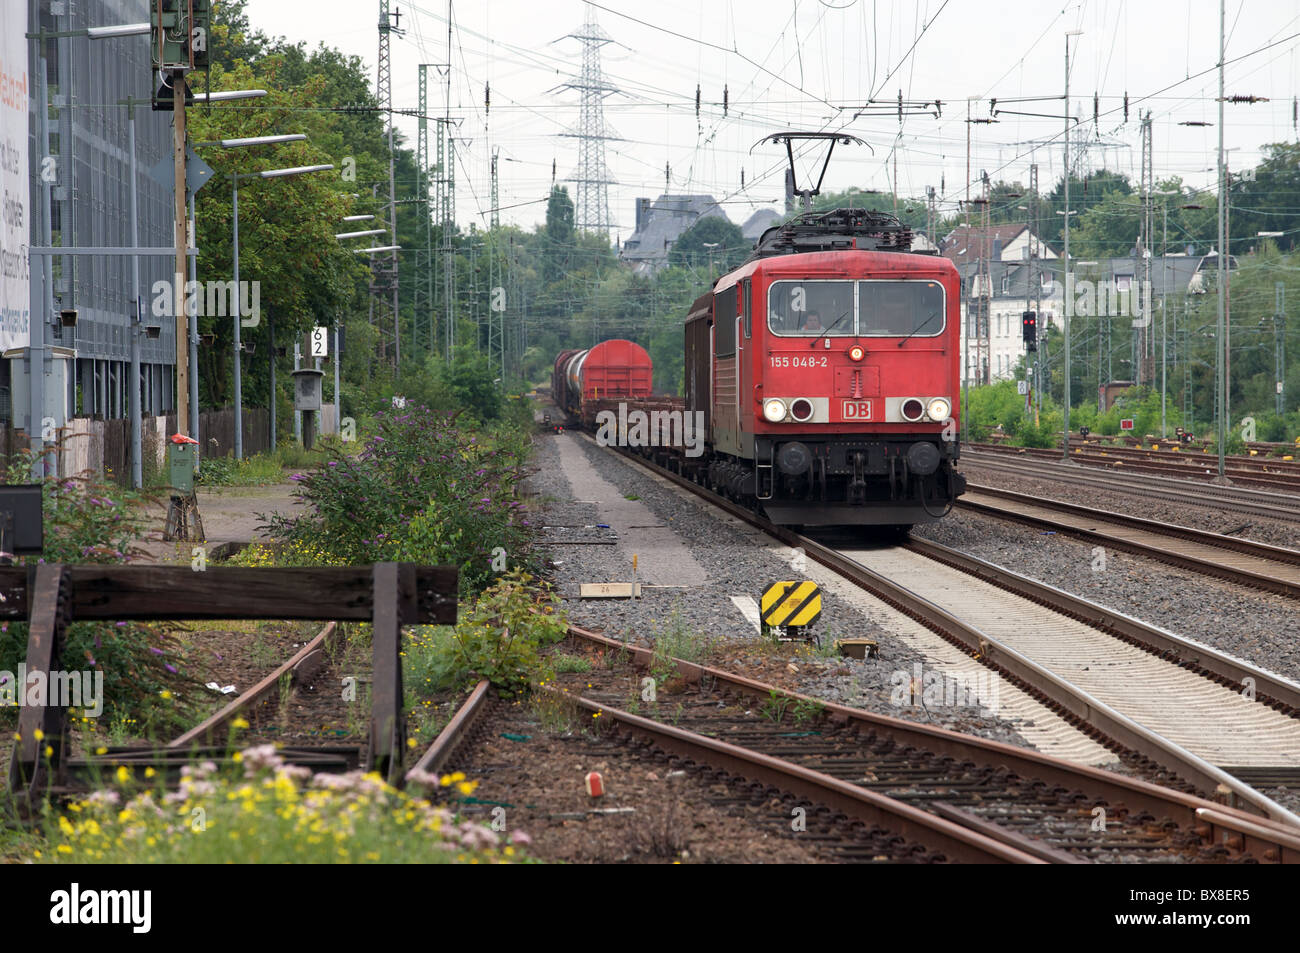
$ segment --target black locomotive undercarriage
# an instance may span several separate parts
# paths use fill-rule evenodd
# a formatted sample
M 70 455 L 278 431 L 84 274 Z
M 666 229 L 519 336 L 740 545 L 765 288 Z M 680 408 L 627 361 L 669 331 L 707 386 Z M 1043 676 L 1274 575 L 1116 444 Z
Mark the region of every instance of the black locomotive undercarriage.
M 762 512 L 776 524 L 805 526 L 850 525 L 906 527 L 943 518 L 966 486 L 966 479 L 954 469 L 958 451 L 956 444 L 930 434 L 875 438 L 807 437 L 774 441 L 757 438 L 755 461 L 713 452 L 694 459 L 659 448 L 644 448 L 640 452 L 724 496 Z

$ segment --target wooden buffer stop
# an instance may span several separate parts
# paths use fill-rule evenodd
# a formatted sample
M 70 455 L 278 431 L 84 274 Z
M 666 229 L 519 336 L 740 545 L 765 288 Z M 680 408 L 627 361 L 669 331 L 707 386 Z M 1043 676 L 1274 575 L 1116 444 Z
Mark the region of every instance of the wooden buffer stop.
M 120 566 L 43 564 L 32 567 L 0 567 L 0 618 L 30 621 L 26 661 L 27 678 L 60 669 L 64 634 L 70 622 L 88 620 L 302 620 L 371 622 L 373 626 L 372 692 L 368 739 L 363 749 L 296 747 L 281 752 L 287 760 L 326 770 L 343 770 L 358 766 L 379 771 L 391 784 L 401 785 L 405 737 L 400 631 L 405 624 L 455 624 L 457 616 L 458 571 L 454 568 L 382 563 L 359 567 L 259 568 L 214 567 L 198 572 L 184 566 Z M 323 644 L 338 628 L 331 625 L 279 670 L 197 727 L 163 746 L 111 749 L 104 756 L 68 757 L 68 709 L 57 704 L 22 706 L 7 783 L 16 808 L 24 814 L 47 796 L 85 788 L 87 780 L 111 776 L 122 765 L 135 772 L 151 767 L 171 775 L 195 758 L 221 759 L 227 751 L 210 743 L 243 706 L 275 689 L 278 678 L 315 651 L 320 662 Z M 65 701 L 48 692 L 45 701 Z

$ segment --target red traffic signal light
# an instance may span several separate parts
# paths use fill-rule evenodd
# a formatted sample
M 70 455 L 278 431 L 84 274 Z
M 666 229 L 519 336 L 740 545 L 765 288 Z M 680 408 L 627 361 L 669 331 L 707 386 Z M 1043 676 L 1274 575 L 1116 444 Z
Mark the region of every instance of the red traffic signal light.
M 1023 341 L 1025 345 L 1026 351 L 1033 352 L 1037 351 L 1037 323 L 1036 312 L 1032 311 L 1026 311 L 1022 313 L 1022 331 Z

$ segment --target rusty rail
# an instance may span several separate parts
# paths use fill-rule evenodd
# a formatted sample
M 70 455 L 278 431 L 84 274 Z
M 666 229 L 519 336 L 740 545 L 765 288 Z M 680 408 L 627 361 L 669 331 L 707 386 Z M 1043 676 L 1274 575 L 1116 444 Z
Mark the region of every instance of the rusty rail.
M 296 683 L 299 668 L 317 653 L 329 651 L 337 641 L 338 626 L 336 622 L 331 621 L 292 657 L 259 682 L 198 725 L 167 743 L 166 749 L 180 749 L 202 741 L 211 741 L 218 729 L 226 726 L 239 715 L 267 696 L 278 690 L 280 679 L 291 672 Z
M 1045 863 L 1044 858 L 1029 853 L 1004 841 L 833 777 L 787 761 L 635 715 L 577 696 L 562 696 L 587 712 L 598 713 L 624 730 L 683 757 L 702 761 L 741 777 L 768 784 L 871 825 L 887 829 L 952 859 L 975 863 Z
M 479 682 L 448 724 L 442 730 L 411 770 L 433 773 L 441 770 L 451 756 L 472 731 L 480 717 L 486 709 L 491 685 L 490 680 L 484 679 Z
M 1292 826 L 1151 783 L 1000 742 L 825 701 L 716 668 L 676 659 L 672 660 L 679 674 L 690 682 L 708 682 L 761 701 L 775 696 L 822 707 L 832 720 L 887 734 L 901 745 L 919 748 L 960 761 L 1000 765 L 1019 775 L 1072 790 L 1086 790 L 1109 803 L 1161 817 L 1166 816 L 1198 832 L 1207 843 L 1235 842 L 1240 849 L 1272 862 L 1300 863 L 1300 830 Z M 570 625 L 569 635 L 612 651 L 627 652 L 638 668 L 647 669 L 653 664 L 654 651 Z

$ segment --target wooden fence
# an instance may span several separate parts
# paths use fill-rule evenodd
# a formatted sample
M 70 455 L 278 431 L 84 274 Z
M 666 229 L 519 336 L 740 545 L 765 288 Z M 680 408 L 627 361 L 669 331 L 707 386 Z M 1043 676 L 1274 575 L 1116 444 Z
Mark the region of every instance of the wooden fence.
M 125 486 L 130 484 L 130 420 L 78 417 L 70 420 L 61 432 L 59 456 L 59 473 L 76 474 L 87 471 Z M 142 467 L 145 480 L 165 466 L 168 438 L 177 431 L 175 413 L 160 417 L 144 417 L 142 431 Z M 227 408 L 200 414 L 201 457 L 225 457 L 234 454 L 234 411 Z M 246 457 L 269 449 L 269 415 L 266 409 L 250 408 L 243 412 L 243 449 Z M 6 426 L 0 428 L 0 461 L 7 466 L 15 454 L 27 447 L 26 433 Z

